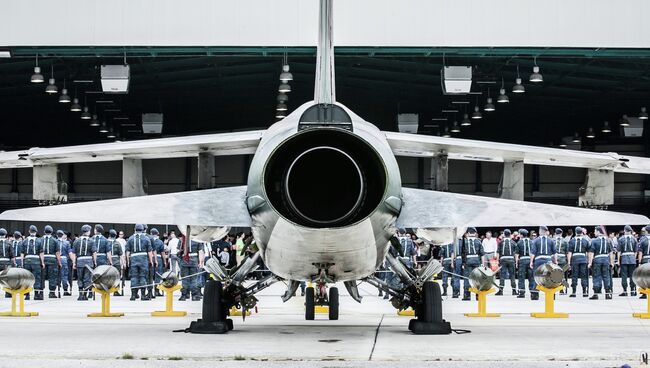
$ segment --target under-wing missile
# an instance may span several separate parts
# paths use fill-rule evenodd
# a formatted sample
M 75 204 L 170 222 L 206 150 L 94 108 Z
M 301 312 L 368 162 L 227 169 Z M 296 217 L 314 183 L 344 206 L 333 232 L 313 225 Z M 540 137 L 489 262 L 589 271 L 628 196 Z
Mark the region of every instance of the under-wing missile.
M 33 274 L 28 270 L 21 268 L 10 267 L 0 272 L 0 286 L 12 290 L 18 290 L 23 289 L 32 288 L 35 282 L 35 278 Z
M 558 287 L 562 285 L 566 286 L 566 282 L 564 278 L 564 274 L 567 266 L 563 268 L 553 263 L 549 262 L 539 266 L 534 272 L 534 277 L 537 284 L 542 286 L 548 289 L 553 289 Z
M 650 289 L 650 263 L 645 263 L 636 268 L 633 274 L 633 281 L 639 288 L 644 289 Z
M 483 265 L 480 265 L 471 272 L 469 276 L 469 280 L 472 287 L 480 291 L 486 291 L 490 290 L 494 286 L 498 286 L 495 281 L 495 272 Z
M 170 271 L 166 271 L 161 275 L 160 276 L 162 280 L 162 285 L 167 288 L 172 288 L 178 284 L 179 280 L 178 275 L 174 272 Z
M 91 272 L 91 281 L 94 287 L 106 291 L 118 287 L 120 282 L 120 276 L 119 272 L 115 267 L 108 265 L 101 265 L 93 269 L 88 266 L 86 266 Z

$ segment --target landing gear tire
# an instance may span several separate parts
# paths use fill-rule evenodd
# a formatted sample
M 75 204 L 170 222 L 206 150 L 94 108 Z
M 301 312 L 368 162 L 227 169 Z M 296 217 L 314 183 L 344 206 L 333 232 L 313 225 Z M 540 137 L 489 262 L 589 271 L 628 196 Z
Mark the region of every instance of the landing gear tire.
M 329 320 L 338 320 L 339 316 L 339 295 L 338 288 L 334 287 L 332 287 L 329 291 Z
M 226 318 L 226 310 L 223 301 L 223 287 L 221 282 L 210 280 L 205 285 L 202 309 L 202 318 L 192 322 L 187 330 L 188 332 L 202 334 L 223 334 L 233 329 L 233 324 L 232 320 Z
M 313 287 L 308 287 L 305 291 L 305 319 L 308 320 L 314 320 L 315 318 L 315 291 Z
M 436 282 L 429 281 L 424 283 L 421 292 L 421 302 L 416 308 L 416 318 L 409 321 L 409 330 L 415 334 L 426 334 L 430 335 L 441 334 L 448 334 L 452 333 L 450 323 L 442 319 L 442 302 L 440 286 Z

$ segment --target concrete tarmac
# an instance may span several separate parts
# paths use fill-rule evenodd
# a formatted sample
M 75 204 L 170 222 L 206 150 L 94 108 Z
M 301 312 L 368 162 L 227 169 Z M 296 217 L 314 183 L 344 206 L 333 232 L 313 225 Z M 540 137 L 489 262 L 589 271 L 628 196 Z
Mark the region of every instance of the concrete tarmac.
M 0 336 L 0 367 L 15 367 L 19 365 L 58 367 L 130 367 L 134 366 L 179 367 L 204 367 L 207 361 L 218 361 L 225 367 L 287 366 L 306 367 L 397 367 L 417 365 L 455 367 L 479 365 L 483 367 L 618 367 L 625 363 L 639 367 L 642 355 L 650 352 L 650 321 L 631 317 L 632 313 L 646 310 L 647 302 L 636 297 L 616 297 L 612 300 L 591 301 L 581 297 L 573 298 L 563 295 L 557 296 L 556 311 L 570 313 L 569 319 L 538 319 L 529 317 L 530 312 L 542 312 L 544 307 L 543 295 L 539 301 L 514 298 L 506 286 L 506 296 L 488 296 L 488 312 L 503 313 L 500 318 L 468 318 L 462 314 L 476 311 L 477 303 L 448 298 L 443 301 L 443 314 L 453 328 L 472 332 L 442 336 L 420 336 L 411 334 L 406 327 L 411 317 L 399 316 L 389 302 L 377 297 L 375 289 L 366 283 L 360 286 L 364 299 L 360 305 L 347 296 L 341 284 L 341 313 L 339 321 L 328 321 L 326 315 L 317 315 L 315 321 L 304 321 L 304 299 L 298 296 L 283 304 L 280 298 L 285 286 L 279 283 L 259 294 L 258 312 L 243 321 L 241 317 L 233 317 L 236 330 L 224 335 L 195 335 L 172 331 L 185 329 L 191 321 L 200 317 L 201 302 L 178 302 L 175 295 L 175 309 L 188 311 L 188 317 L 151 317 L 150 312 L 164 309 L 164 298 L 159 297 L 152 301 L 129 301 L 128 296 L 112 298 L 112 312 L 125 312 L 124 318 L 88 318 L 85 314 L 100 311 L 100 300 L 77 302 L 77 296 L 26 302 L 26 310 L 39 312 L 41 316 L 25 318 L 0 317 L 3 332 Z M 0 310 L 9 310 L 11 299 L 0 299 Z

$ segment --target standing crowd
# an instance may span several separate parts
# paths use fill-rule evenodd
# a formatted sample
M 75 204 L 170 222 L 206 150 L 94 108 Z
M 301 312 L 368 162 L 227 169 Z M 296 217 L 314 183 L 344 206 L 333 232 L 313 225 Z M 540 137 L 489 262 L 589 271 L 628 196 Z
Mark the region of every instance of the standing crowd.
M 211 257 L 215 257 L 226 268 L 233 268 L 247 256 L 257 251 L 253 237 L 244 233 L 230 234 L 215 242 L 200 242 L 192 240 L 186 247 L 184 236 L 177 237 L 175 231 L 162 234 L 155 228 L 148 229 L 146 224 L 135 224 L 133 236 L 126 238 L 124 232 L 111 229 L 106 233 L 101 223 L 93 227 L 83 224 L 77 237 L 60 229 L 55 232 L 50 225 L 44 227 L 42 236 L 38 236 L 38 228 L 31 224 L 25 237 L 17 230 L 11 235 L 4 229 L 0 227 L 0 271 L 8 267 L 21 267 L 31 271 L 35 278 L 34 289 L 34 300 L 43 300 L 46 282 L 48 284 L 49 298 L 54 298 L 71 295 L 75 278 L 79 293 L 77 300 L 83 301 L 93 297 L 91 289 L 91 276 L 94 268 L 101 265 L 111 265 L 120 272 L 122 293 L 116 291 L 114 295 L 122 296 L 126 280 L 130 280 L 131 300 L 149 300 L 162 295 L 155 286 L 162 282 L 162 273 L 169 271 L 179 274 L 182 280 L 181 300 L 202 300 L 201 290 L 207 279 L 202 265 Z M 30 300 L 30 294 L 26 294 L 26 300 Z

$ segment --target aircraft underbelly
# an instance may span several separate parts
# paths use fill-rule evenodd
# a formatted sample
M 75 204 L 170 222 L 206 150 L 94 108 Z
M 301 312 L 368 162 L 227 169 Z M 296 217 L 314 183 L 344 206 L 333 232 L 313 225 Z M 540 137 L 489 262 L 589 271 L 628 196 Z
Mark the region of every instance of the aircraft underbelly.
M 354 280 L 363 278 L 371 274 L 375 271 L 378 259 L 383 259 L 386 248 L 385 243 L 378 245 L 371 221 L 368 219 L 354 225 L 338 229 L 310 229 L 298 226 L 280 218 L 275 226 L 267 244 L 263 250 L 263 257 L 266 265 L 273 273 L 287 279 L 300 280 L 311 280 L 313 276 L 318 275 L 318 265 L 328 264 L 328 275 L 336 281 Z

